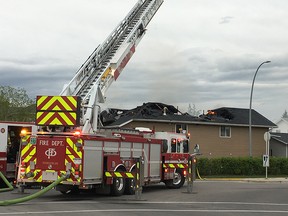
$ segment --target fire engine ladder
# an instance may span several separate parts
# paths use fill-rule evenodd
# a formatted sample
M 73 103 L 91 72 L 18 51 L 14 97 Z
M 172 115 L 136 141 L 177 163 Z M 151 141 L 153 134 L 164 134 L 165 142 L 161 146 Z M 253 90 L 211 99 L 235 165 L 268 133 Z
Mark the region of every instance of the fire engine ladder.
M 128 14 L 112 32 L 101 45 L 98 46 L 88 58 L 76 73 L 72 80 L 66 85 L 64 87 L 60 95 L 65 96 L 80 96 L 82 100 L 82 105 L 83 109 L 82 118 L 83 132 L 95 132 L 97 129 L 99 108 L 96 104 L 105 102 L 105 93 L 113 81 L 116 80 L 120 73 L 135 51 L 135 48 L 145 34 L 146 27 L 163 2 L 165 0 L 138 0 L 138 1 Z

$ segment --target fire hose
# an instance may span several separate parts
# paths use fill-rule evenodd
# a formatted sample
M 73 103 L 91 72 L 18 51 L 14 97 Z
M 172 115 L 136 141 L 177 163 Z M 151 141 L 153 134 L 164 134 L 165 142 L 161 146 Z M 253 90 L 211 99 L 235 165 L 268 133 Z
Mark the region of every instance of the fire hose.
M 20 203 L 28 201 L 36 198 L 44 194 L 53 188 L 61 182 L 65 180 L 70 177 L 70 172 L 68 172 L 64 175 L 63 175 L 58 179 L 52 183 L 48 186 L 41 190 L 35 193 L 25 197 L 19 198 L 8 200 L 6 200 L 0 201 L 0 206 L 5 206 Z
M 9 188 L 2 188 L 1 187 L 0 192 L 10 191 L 14 189 L 12 185 L 10 183 L 2 173 L 1 171 L 0 173 L 0 177 L 8 187 Z

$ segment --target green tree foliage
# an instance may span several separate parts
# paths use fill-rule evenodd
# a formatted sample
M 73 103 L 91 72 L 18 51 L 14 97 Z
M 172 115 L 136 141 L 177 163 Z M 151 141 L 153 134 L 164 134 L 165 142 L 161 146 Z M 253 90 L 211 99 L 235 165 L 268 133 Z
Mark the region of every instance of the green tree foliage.
M 30 99 L 25 90 L 21 88 L 16 88 L 18 89 L 8 86 L 0 86 L 0 120 L 5 121 L 34 121 L 35 117 L 35 109 L 36 111 L 35 105 L 36 107 L 34 100 Z

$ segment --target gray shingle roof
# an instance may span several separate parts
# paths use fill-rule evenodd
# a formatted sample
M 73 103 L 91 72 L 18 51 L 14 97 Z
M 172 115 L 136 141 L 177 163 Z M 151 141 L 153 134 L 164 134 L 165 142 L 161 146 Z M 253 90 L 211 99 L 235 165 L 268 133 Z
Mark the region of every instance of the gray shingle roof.
M 288 133 L 279 133 L 274 132 L 270 133 L 271 135 L 271 139 L 273 139 L 283 143 L 287 145 L 288 145 Z
M 235 124 L 248 125 L 249 123 L 249 109 L 239 108 L 224 107 L 216 109 L 212 110 L 217 113 L 216 114 L 216 115 L 228 120 L 230 124 Z M 252 125 L 263 126 L 276 127 L 276 125 L 272 122 L 256 111 L 252 109 L 251 112 L 251 119 Z

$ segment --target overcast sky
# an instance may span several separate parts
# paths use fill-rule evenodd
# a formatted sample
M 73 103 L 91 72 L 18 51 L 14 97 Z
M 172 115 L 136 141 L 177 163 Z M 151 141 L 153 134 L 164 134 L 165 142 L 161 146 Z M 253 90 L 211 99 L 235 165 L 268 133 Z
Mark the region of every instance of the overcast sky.
M 212 109 L 224 107 L 249 108 L 249 103 L 252 80 L 257 68 L 263 61 L 271 60 L 271 64 L 265 64 L 259 69 L 254 86 L 253 101 L 253 108 L 272 121 L 277 122 L 288 107 L 288 0 L 164 0 L 163 4 L 148 26 L 146 34 L 136 49 L 136 52 L 117 81 L 113 83 L 107 93 L 106 107 L 132 109 L 146 102 L 162 102 L 178 107 L 181 111 L 186 112 L 189 104 L 195 104 L 197 109 L 206 111 Z M 56 95 L 60 93 L 64 84 L 70 81 L 78 69 L 97 46 L 102 43 L 138 0 L 0 0 L 0 85 L 24 88 L 32 99 L 39 95 Z

